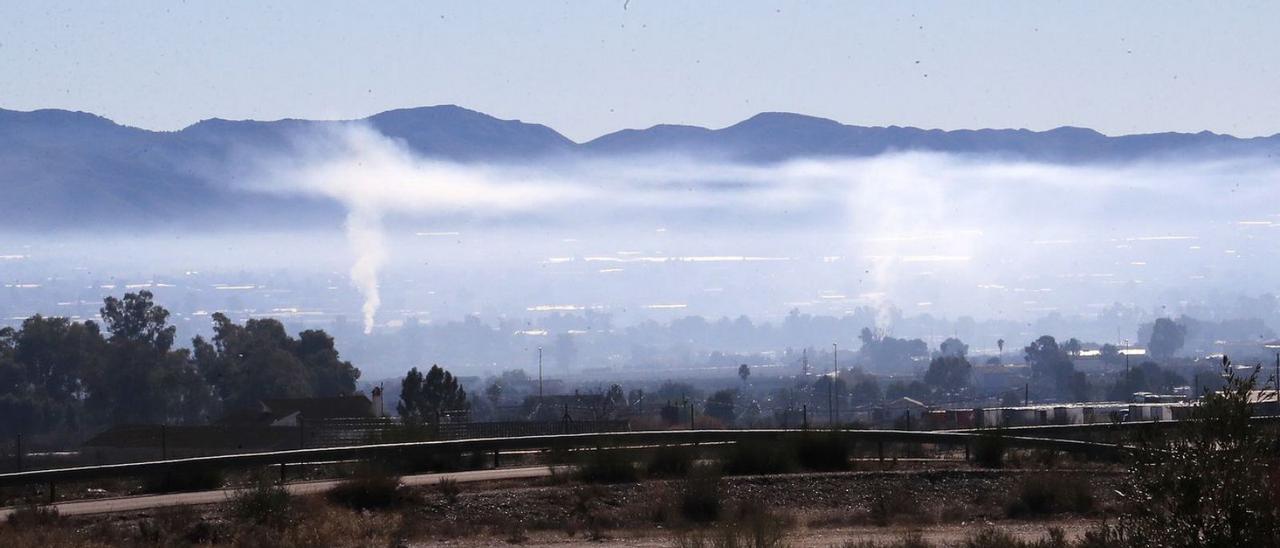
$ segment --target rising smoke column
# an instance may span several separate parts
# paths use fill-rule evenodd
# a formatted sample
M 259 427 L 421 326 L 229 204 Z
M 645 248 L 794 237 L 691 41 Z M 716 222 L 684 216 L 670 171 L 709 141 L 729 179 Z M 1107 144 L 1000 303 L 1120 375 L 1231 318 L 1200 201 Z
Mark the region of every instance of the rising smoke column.
M 387 261 L 387 251 L 380 212 L 368 207 L 352 208 L 348 214 L 345 226 L 350 249 L 355 256 L 355 260 L 350 270 L 351 283 L 358 289 L 363 299 L 362 312 L 364 334 L 372 334 L 376 314 L 381 304 L 379 289 L 379 273 Z

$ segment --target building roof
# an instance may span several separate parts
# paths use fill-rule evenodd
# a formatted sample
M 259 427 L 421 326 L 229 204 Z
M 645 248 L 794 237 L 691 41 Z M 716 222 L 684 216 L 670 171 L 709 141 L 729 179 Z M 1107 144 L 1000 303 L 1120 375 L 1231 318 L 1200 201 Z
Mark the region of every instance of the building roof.
M 268 399 L 262 402 L 269 412 L 279 417 L 285 417 L 297 412 L 304 420 L 332 419 L 341 418 L 364 418 L 373 416 L 372 404 L 368 398 L 363 395 L 308 398 Z
M 304 420 L 318 420 L 348 418 L 366 418 L 375 416 L 370 400 L 363 395 L 343 396 L 308 398 L 281 398 L 264 400 L 256 407 L 233 411 L 218 419 L 217 424 L 260 425 L 267 425 L 296 413 Z
M 927 407 L 925 404 L 917 400 L 907 397 L 901 397 L 885 404 L 884 407 L 889 408 L 923 408 Z
M 298 440 L 293 429 L 272 427 L 250 427 L 218 425 L 178 426 L 139 425 L 119 425 L 91 437 L 82 445 L 93 448 L 132 449 L 167 447 L 171 449 L 200 450 L 229 449 L 256 450 L 295 447 Z

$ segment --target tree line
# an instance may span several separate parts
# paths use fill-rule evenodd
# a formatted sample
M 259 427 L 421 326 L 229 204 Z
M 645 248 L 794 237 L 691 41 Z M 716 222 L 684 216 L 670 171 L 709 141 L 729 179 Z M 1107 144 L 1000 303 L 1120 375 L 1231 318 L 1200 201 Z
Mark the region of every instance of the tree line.
M 101 324 L 90 320 L 81 322 L 62 317 L 30 316 L 18 328 L 0 328 L 0 436 L 74 433 L 119 424 L 186 424 L 207 422 L 230 410 L 248 407 L 265 398 L 327 396 L 352 393 L 361 372 L 348 361 L 342 361 L 331 337 L 321 330 L 303 330 L 296 338 L 289 335 L 277 319 L 251 319 L 240 325 L 219 313 L 213 315 L 214 335 L 209 341 L 197 335 L 190 349 L 174 347 L 176 328 L 168 323 L 169 312 L 154 302 L 152 293 L 146 290 L 105 299 L 100 310 Z

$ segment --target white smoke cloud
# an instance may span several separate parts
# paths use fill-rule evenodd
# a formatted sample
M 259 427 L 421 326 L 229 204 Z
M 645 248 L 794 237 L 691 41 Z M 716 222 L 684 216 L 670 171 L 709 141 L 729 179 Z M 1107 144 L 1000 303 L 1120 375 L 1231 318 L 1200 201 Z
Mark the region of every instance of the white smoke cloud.
M 904 268 L 938 264 L 943 285 L 1007 270 L 1026 271 L 1024 278 L 1052 275 L 1051 268 L 1063 268 L 1061 256 L 1045 261 L 1042 242 L 1087 240 L 1102 248 L 1118 247 L 1109 240 L 1129 238 L 1207 237 L 1241 219 L 1273 219 L 1280 192 L 1280 170 L 1274 162 L 1253 158 L 1221 160 L 1074 166 L 925 153 L 890 154 L 866 159 L 804 159 L 768 165 L 701 161 L 681 156 L 636 157 L 493 165 L 461 164 L 424 158 L 367 126 L 353 124 L 305 137 L 290 155 L 262 159 L 242 183 L 252 190 L 333 199 L 347 208 L 346 233 L 354 259 L 349 276 L 362 296 L 365 331 L 372 331 L 382 301 L 378 282 L 391 254 L 383 229 L 391 217 L 461 216 L 497 222 L 516 216 L 549 223 L 574 223 L 592 230 L 644 221 L 695 222 L 734 233 L 757 224 L 820 226 L 814 233 L 835 232 L 834 244 L 866 264 L 858 290 L 881 312 L 883 328 L 892 321 L 887 312 L 901 287 L 915 282 L 904 277 Z

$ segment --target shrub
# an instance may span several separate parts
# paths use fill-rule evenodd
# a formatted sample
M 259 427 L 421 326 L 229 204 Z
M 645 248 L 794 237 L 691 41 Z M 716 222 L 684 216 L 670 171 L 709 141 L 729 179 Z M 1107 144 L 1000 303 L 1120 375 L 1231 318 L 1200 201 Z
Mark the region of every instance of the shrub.
M 28 501 L 14 509 L 7 518 L 7 523 L 13 528 L 26 528 L 30 527 L 39 528 L 47 527 L 58 523 L 62 519 L 56 507 L 39 504 Z
M 646 465 L 647 474 L 654 477 L 682 477 L 688 474 L 692 468 L 697 456 L 697 452 L 693 447 L 674 445 L 657 447 L 650 455 Z
M 981 466 L 989 468 L 999 468 L 1003 466 L 1006 448 L 1003 430 L 998 429 L 983 431 L 974 442 L 974 461 Z
M 878 526 L 886 526 L 890 524 L 902 515 L 919 515 L 920 509 L 914 493 L 905 490 L 901 491 L 894 491 L 878 490 L 871 497 L 869 513 L 872 522 Z
M 1007 516 L 1015 518 L 1044 515 L 1063 512 L 1086 513 L 1094 509 L 1095 501 L 1087 479 L 1078 477 L 1045 474 L 1024 477 L 1020 482 L 1013 497 L 1006 506 Z
M 805 432 L 794 443 L 796 448 L 795 453 L 800 466 L 807 470 L 824 471 L 832 471 L 847 470 L 849 466 L 849 459 L 853 449 L 853 444 L 846 437 L 834 432 Z
M 691 470 L 687 478 L 683 480 L 680 486 L 680 515 L 691 522 L 704 523 L 714 521 L 720 516 L 723 504 L 720 476 L 716 470 L 707 466 L 698 466 Z
M 281 528 L 288 523 L 292 507 L 290 495 L 283 487 L 274 484 L 264 476 L 257 479 L 252 487 L 237 491 L 228 502 L 228 516 L 237 523 Z
M 790 472 L 796 468 L 794 453 L 790 445 L 773 441 L 752 441 L 734 443 L 728 448 L 724 456 L 724 469 L 726 473 L 738 475 L 773 474 Z
M 446 503 L 453 506 L 457 501 L 461 490 L 456 480 L 451 478 L 442 478 L 437 484 L 437 489 Z
M 1132 546 L 1280 546 L 1280 496 L 1271 467 L 1275 457 L 1276 436 L 1250 420 L 1254 411 L 1251 395 L 1260 388 L 1257 378 L 1260 368 L 1255 367 L 1251 375 L 1239 378 L 1228 359 L 1223 358 L 1223 372 L 1226 383 L 1220 391 L 1206 392 L 1200 404 L 1192 409 L 1192 421 L 1181 422 L 1178 429 L 1165 436 L 1143 442 L 1134 454 L 1120 495 L 1128 502 L 1115 530 L 1108 533 L 1120 538 L 1121 544 Z
M 884 543 L 868 540 L 846 542 L 843 548 L 934 548 L 934 545 L 923 538 L 921 534 L 917 532 L 904 533 L 904 534 L 895 541 Z
M 393 507 L 406 501 L 408 497 L 401 484 L 399 476 L 388 472 L 383 467 L 370 467 L 341 482 L 328 491 L 326 496 L 332 503 L 358 510 Z
M 591 483 L 628 483 L 637 481 L 639 475 L 636 467 L 627 455 L 620 451 L 599 449 L 587 452 L 578 469 L 577 476 L 580 481 Z
M 787 531 L 795 522 L 786 516 L 775 513 L 767 506 L 755 499 L 742 502 L 738 505 L 734 518 L 729 525 L 738 532 L 739 542 L 735 545 L 762 548 L 782 546 Z
M 216 468 L 204 466 L 185 466 L 145 477 L 143 488 L 148 493 L 162 493 L 213 490 L 222 488 L 225 479 L 223 471 Z

